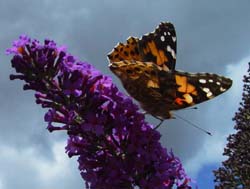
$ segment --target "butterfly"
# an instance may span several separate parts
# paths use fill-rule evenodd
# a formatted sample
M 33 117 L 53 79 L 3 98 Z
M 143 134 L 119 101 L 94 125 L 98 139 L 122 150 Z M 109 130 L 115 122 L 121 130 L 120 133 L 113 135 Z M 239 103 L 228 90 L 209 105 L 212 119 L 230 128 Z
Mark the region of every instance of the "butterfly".
M 110 69 L 121 81 L 124 87 L 129 94 L 140 103 L 141 108 L 153 116 L 163 120 L 173 118 L 171 111 L 183 109 L 203 102 L 211 99 L 221 94 L 229 89 L 232 84 L 232 80 L 228 78 L 211 73 L 192 73 L 175 70 L 176 58 L 176 46 L 177 40 L 174 25 L 169 22 L 159 23 L 159 25 L 154 32 L 144 35 L 141 38 L 129 37 L 125 43 L 118 43 L 116 47 L 108 54 L 109 64 Z

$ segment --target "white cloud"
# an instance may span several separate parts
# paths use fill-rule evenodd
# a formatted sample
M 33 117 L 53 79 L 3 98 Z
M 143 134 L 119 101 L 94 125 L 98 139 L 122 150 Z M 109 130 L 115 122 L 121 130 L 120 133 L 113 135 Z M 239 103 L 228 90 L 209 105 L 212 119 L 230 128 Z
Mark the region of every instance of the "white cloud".
M 207 139 L 203 144 L 200 151 L 198 151 L 197 155 L 186 163 L 185 169 L 186 169 L 189 176 L 191 176 L 191 178 L 197 178 L 198 175 L 197 175 L 204 165 L 212 163 L 218 163 L 222 161 L 223 159 L 222 155 L 223 149 L 226 143 L 226 135 L 222 136 L 218 135 L 214 136 L 213 134 L 213 138 Z
M 0 178 L 0 189 L 4 189 L 4 186 L 2 178 Z
M 227 70 L 226 72 L 227 76 L 233 79 L 233 85 L 231 91 L 232 96 L 239 96 L 239 90 L 241 95 L 241 93 L 243 84 L 242 79 L 243 79 L 243 75 L 247 74 L 248 64 L 249 61 L 250 63 L 250 57 L 247 57 L 242 60 L 237 64 L 231 64 L 227 66 Z
M 61 142 L 58 142 L 53 145 L 53 150 L 52 148 L 54 160 L 53 161 L 49 161 L 33 160 L 35 161 L 34 166 L 37 170 L 39 174 L 40 180 L 41 178 L 42 183 L 50 183 L 54 180 L 58 179 L 58 177 L 61 177 L 61 179 L 66 178 L 68 177 L 70 172 L 66 170 L 71 170 L 70 165 L 68 160 L 68 156 L 66 155 L 64 151 L 65 144 Z
M 5 146 L 0 146 L 0 151 L 5 153 L 1 153 L 0 156 L 1 161 L 0 164 L 1 169 L 0 172 L 0 189 L 17 188 L 29 188 L 38 189 L 57 188 L 61 188 L 65 189 L 70 188 L 83 188 L 83 181 L 80 177 L 80 173 L 77 169 L 77 163 L 74 158 L 70 160 L 65 153 L 65 142 L 55 142 L 52 147 L 53 155 L 54 159 L 47 159 L 43 156 L 39 156 L 37 151 L 33 148 L 22 148 L 20 151 L 19 149 Z M 76 183 L 74 186 L 74 182 Z
M 223 100 L 219 99 L 216 106 L 211 106 L 206 112 L 207 116 L 205 121 L 207 125 L 218 126 L 212 137 L 206 137 L 200 149 L 194 157 L 186 162 L 185 167 L 188 174 L 193 178 L 197 178 L 199 172 L 204 165 L 212 163 L 216 163 L 219 167 L 221 161 L 227 157 L 222 156 L 223 150 L 227 142 L 226 138 L 230 134 L 236 131 L 233 128 L 234 122 L 230 120 L 234 114 L 237 110 L 241 98 L 243 82 L 242 81 L 243 75 L 247 74 L 248 64 L 249 60 L 250 62 L 250 57 L 248 57 L 243 59 L 236 64 L 231 64 L 226 67 L 225 75 L 233 80 L 233 85 L 231 89 L 224 95 Z M 223 119 L 214 120 L 215 114 L 218 118 L 222 117 Z

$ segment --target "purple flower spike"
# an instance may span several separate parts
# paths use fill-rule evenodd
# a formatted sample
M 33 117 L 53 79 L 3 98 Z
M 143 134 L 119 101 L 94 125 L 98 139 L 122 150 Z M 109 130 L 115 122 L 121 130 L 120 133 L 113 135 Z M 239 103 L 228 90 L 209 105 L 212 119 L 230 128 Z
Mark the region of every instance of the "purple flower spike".
M 86 188 L 93 189 L 131 189 L 135 188 L 148 189 L 152 189 L 189 188 L 188 184 L 189 180 L 186 175 L 178 158 L 173 155 L 172 151 L 168 152 L 159 142 L 161 136 L 159 132 L 153 129 L 144 119 L 144 115 L 139 112 L 138 106 L 133 103 L 131 99 L 120 92 L 109 77 L 103 75 L 88 63 L 78 61 L 75 57 L 67 53 L 65 47 L 57 47 L 54 41 L 47 40 L 42 44 L 23 35 L 18 40 L 14 42 L 13 47 L 6 51 L 7 54 L 14 54 L 12 61 L 12 66 L 16 69 L 17 75 L 11 75 L 10 79 L 20 79 L 25 81 L 24 89 L 31 89 L 35 91 L 36 103 L 45 108 L 49 109 L 45 116 L 45 120 L 48 124 L 48 131 L 66 130 L 69 136 L 66 151 L 69 157 L 78 156 L 79 167 L 82 177 L 86 183 Z

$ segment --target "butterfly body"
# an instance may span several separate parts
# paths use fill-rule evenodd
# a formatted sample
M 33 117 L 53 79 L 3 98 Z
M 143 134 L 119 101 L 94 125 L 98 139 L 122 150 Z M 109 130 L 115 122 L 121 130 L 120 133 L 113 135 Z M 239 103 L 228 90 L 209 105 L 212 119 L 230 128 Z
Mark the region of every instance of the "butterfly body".
M 232 85 L 232 81 L 229 79 L 215 74 L 205 73 L 189 73 L 175 70 L 176 50 L 176 37 L 174 28 L 172 24 L 167 22 L 168 23 L 161 23 L 157 29 L 152 33 L 145 35 L 140 39 L 132 37 L 129 37 L 126 44 L 119 43 L 109 55 L 110 64 L 109 66 L 111 70 L 121 81 L 124 87 L 129 94 L 140 103 L 141 107 L 148 113 L 156 117 L 163 119 L 168 119 L 172 117 L 170 112 L 173 110 L 177 110 L 192 106 L 210 99 L 226 91 Z

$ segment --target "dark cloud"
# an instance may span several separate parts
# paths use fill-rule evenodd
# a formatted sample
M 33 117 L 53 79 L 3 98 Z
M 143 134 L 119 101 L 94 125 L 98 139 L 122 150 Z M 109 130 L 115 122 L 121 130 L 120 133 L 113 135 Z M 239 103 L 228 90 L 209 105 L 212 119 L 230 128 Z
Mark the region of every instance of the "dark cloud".
M 250 43 L 249 31 L 250 27 L 250 2 L 246 0 L 236 2 L 232 0 L 214 1 L 172 1 L 168 0 L 150 1 L 137 0 L 133 1 L 123 1 L 119 0 L 101 1 L 92 0 L 82 1 L 78 0 L 72 1 L 51 1 L 47 0 L 41 1 L 33 1 L 1 0 L 0 5 L 0 18 L 1 32 L 0 36 L 1 64 L 0 84 L 1 110 L 1 124 L 0 140 L 1 144 L 19 149 L 24 149 L 31 146 L 49 161 L 54 158 L 50 147 L 54 140 L 59 141 L 66 139 L 60 134 L 49 135 L 45 130 L 46 125 L 43 120 L 44 111 L 34 103 L 33 92 L 23 92 L 21 88 L 21 82 L 12 82 L 8 80 L 8 76 L 12 71 L 9 64 L 9 57 L 4 55 L 4 50 L 9 47 L 11 42 L 21 34 L 25 33 L 40 40 L 48 37 L 60 44 L 66 44 L 70 52 L 83 60 L 89 61 L 106 74 L 112 75 L 107 66 L 106 54 L 119 42 L 123 42 L 131 35 L 139 37 L 145 33 L 150 32 L 162 21 L 168 20 L 174 23 L 177 31 L 178 48 L 177 63 L 177 69 L 195 72 L 212 72 L 225 74 L 225 66 L 229 64 L 236 64 L 243 58 L 249 55 Z M 163 144 L 173 148 L 174 152 L 185 162 L 194 157 L 199 151 L 203 143 L 208 136 L 192 128 L 187 127 L 185 122 L 178 120 L 165 121 L 161 129 Z M 217 132 L 218 124 L 232 124 L 227 121 L 233 115 L 234 109 L 227 109 L 221 114 L 217 114 L 218 105 L 223 106 L 225 96 L 199 106 L 199 110 L 187 110 L 177 113 L 206 129 Z M 119 86 L 123 90 L 118 79 L 113 79 Z M 150 122 L 157 124 L 157 120 L 149 118 Z M 17 166 L 20 170 L 25 169 L 25 165 Z M 70 188 L 79 188 L 83 187 L 76 184 Z M 62 188 L 58 180 L 58 187 L 51 185 L 55 188 Z M 13 185 L 5 185 L 9 188 L 17 188 Z M 33 182 L 39 182 L 39 178 L 35 178 Z M 7 167 L 2 171 L 0 175 L 3 175 Z M 25 185 L 21 187 L 26 188 L 30 185 Z M 217 122 L 212 122 L 214 118 Z M 214 140 L 211 136 L 209 140 Z M 29 172 L 30 177 L 33 172 Z

